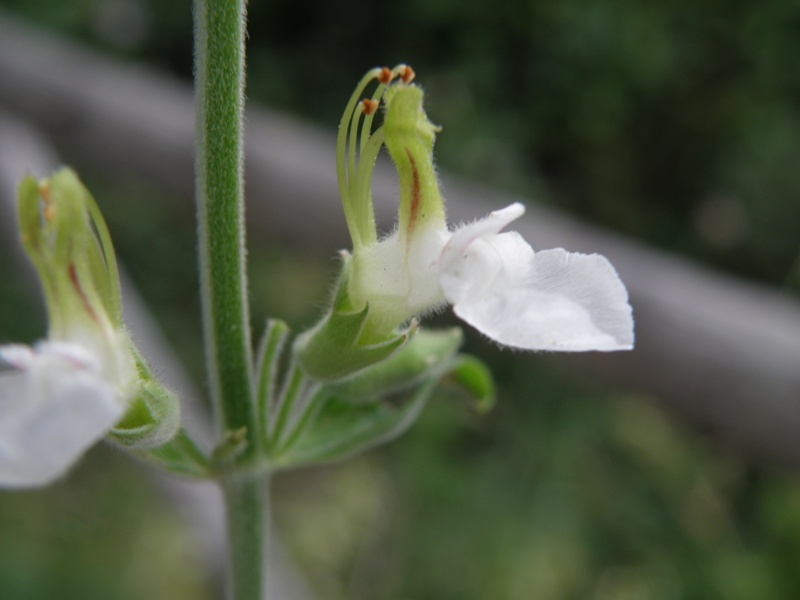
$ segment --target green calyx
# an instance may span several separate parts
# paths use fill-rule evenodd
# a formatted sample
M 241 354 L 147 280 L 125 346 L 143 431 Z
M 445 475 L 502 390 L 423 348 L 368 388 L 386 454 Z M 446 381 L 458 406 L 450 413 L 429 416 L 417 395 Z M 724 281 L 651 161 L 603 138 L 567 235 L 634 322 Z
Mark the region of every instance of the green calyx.
M 114 253 L 107 227 L 93 198 L 72 170 L 64 168 L 56 172 L 52 177 L 39 181 L 30 175 L 23 179 L 18 188 L 18 218 L 23 246 L 38 270 L 45 296 L 49 315 L 51 338 L 65 337 L 76 327 L 102 328 L 105 332 L 119 329 L 122 325 L 120 290 L 118 272 Z
M 379 332 L 371 326 L 370 305 L 353 306 L 348 289 L 352 270 L 352 258 L 348 255 L 343 258 L 342 272 L 330 311 L 317 326 L 299 336 L 295 344 L 295 353 L 300 365 L 309 376 L 319 381 L 333 381 L 345 379 L 361 370 L 384 360 L 405 344 L 414 334 L 417 328 L 414 323 L 404 331 Z
M 135 364 L 136 375 L 132 387 L 127 413 L 111 432 L 110 439 L 120 445 L 132 450 L 150 449 L 161 446 L 173 438 L 179 430 L 181 419 L 180 404 L 176 396 L 159 382 L 145 361 L 143 357 L 127 338 L 128 350 Z
M 437 369 L 443 365 L 445 360 L 451 360 L 461 345 L 463 336 L 459 327 L 442 331 L 419 331 L 411 342 L 407 344 L 388 360 L 379 363 L 347 380 L 330 384 L 327 389 L 328 393 L 341 397 L 356 403 L 373 400 L 377 397 L 387 396 L 415 386 L 424 379 L 438 373 Z

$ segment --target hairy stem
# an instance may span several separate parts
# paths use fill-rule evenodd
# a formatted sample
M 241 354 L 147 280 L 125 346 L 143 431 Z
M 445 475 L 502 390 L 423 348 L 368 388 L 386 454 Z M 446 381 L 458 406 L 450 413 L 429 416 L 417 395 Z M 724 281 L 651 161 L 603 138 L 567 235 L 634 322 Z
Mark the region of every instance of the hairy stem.
M 199 228 L 201 290 L 206 358 L 220 439 L 229 431 L 245 428 L 248 443 L 247 455 L 258 451 L 258 430 L 251 381 L 251 346 L 246 288 L 243 212 L 243 144 L 242 123 L 244 79 L 245 0 L 196 0 L 195 17 L 197 139 L 196 188 Z
M 269 475 L 261 474 L 236 477 L 221 482 L 226 507 L 229 547 L 229 565 L 228 598 L 235 600 L 265 600 L 267 596 L 266 580 L 267 572 L 267 554 L 269 534 Z
M 198 218 L 201 289 L 206 360 L 218 437 L 221 443 L 235 435 L 243 435 L 244 447 L 219 481 L 225 501 L 229 533 L 230 578 L 228 587 L 230 600 L 264 600 L 266 596 L 266 557 L 268 513 L 268 472 L 248 469 L 246 464 L 258 459 L 262 451 L 260 420 L 254 396 L 245 261 L 243 178 L 243 140 L 245 0 L 195 0 L 196 104 L 197 134 L 196 185 Z

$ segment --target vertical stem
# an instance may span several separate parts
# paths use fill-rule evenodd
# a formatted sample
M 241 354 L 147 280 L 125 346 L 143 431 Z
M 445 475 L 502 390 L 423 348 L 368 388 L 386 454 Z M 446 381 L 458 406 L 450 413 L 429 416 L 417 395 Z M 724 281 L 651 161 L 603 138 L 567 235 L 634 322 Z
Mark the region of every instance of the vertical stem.
M 198 216 L 201 292 L 206 359 L 219 439 L 224 442 L 227 432 L 243 430 L 247 444 L 239 460 L 247 460 L 258 455 L 261 447 L 256 405 L 253 397 L 251 348 L 245 272 L 243 177 L 243 140 L 245 0 L 195 0 L 196 120 L 197 137 L 196 186 Z M 268 475 L 261 471 L 237 475 L 235 465 L 232 474 L 221 479 L 228 521 L 230 570 L 229 597 L 233 600 L 265 600 Z
M 269 516 L 269 474 L 259 474 L 232 478 L 221 482 L 226 507 L 229 545 L 230 577 L 228 584 L 228 597 L 234 600 L 265 600 L 267 596 L 266 582 Z
M 228 431 L 246 428 L 248 455 L 258 450 L 258 430 L 251 383 L 251 348 L 246 283 L 243 215 L 243 144 L 242 121 L 244 90 L 245 0 L 195 0 L 195 38 L 197 134 L 196 189 L 198 210 L 201 289 L 206 360 L 220 437 Z

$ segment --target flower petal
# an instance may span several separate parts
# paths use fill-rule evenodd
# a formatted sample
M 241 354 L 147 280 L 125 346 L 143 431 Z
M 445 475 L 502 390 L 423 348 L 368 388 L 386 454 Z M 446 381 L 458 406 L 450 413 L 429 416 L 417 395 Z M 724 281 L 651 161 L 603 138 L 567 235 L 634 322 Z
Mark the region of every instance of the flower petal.
M 523 215 L 526 210 L 521 203 L 514 203 L 504 208 L 491 212 L 487 217 L 457 228 L 453 233 L 443 249 L 439 260 L 441 268 L 446 268 L 451 263 L 457 260 L 465 254 L 470 246 L 478 239 L 496 234 L 509 224 Z
M 465 257 L 467 263 L 478 261 L 470 254 L 487 255 L 491 249 L 502 266 L 489 286 L 483 283 L 483 290 L 477 290 L 473 280 L 471 289 L 465 282 L 473 278 L 485 281 L 485 269 L 462 268 L 460 293 L 455 293 L 444 273 L 441 283 L 445 293 L 454 303 L 454 313 L 492 339 L 504 345 L 531 350 L 577 351 L 596 350 L 607 351 L 629 349 L 633 346 L 633 320 L 625 288 L 608 260 L 601 256 L 568 253 L 562 249 L 547 250 L 534 254 L 521 238 L 503 234 L 482 240 L 484 248 L 478 243 L 473 244 Z
M 30 346 L 22 344 L 8 344 L 10 345 L 0 346 L 0 364 L 6 363 L 16 369 L 27 369 L 35 361 L 35 354 L 33 350 Z
M 43 344 L 26 369 L 0 373 L 0 487 L 32 487 L 44 485 L 58 478 L 79 458 L 81 454 L 105 435 L 123 415 L 125 407 L 118 399 L 115 389 L 90 368 L 76 361 L 74 357 L 82 355 L 80 351 L 65 354 L 62 348 L 49 348 Z
M 534 256 L 533 250 L 517 232 L 508 232 L 500 234 L 484 236 L 473 240 L 467 249 L 459 256 L 440 263 L 440 284 L 449 303 L 454 305 L 466 300 L 475 300 L 483 297 L 495 290 L 518 286 L 520 281 L 527 279 L 527 272 Z
M 435 227 L 422 227 L 417 230 L 412 240 L 407 243 L 396 232 L 372 246 L 362 248 L 354 258 L 353 275 L 349 292 L 357 307 L 368 301 L 373 315 L 382 314 L 394 326 L 416 315 L 427 313 L 441 306 L 445 301 L 439 285 L 439 272 L 435 264 L 449 235 L 448 230 Z

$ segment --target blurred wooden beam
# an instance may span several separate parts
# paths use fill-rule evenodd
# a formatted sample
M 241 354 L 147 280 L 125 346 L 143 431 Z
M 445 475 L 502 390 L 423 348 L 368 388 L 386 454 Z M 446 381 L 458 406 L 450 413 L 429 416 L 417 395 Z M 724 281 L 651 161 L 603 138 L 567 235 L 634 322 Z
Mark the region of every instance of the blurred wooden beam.
M 528 214 L 515 227 L 537 248 L 557 247 L 604 254 L 612 260 L 630 291 L 636 317 L 637 345 L 632 353 L 561 356 L 552 359 L 566 368 L 575 368 L 625 388 L 656 396 L 668 406 L 749 449 L 754 455 L 800 468 L 800 305 L 778 292 L 729 277 L 582 223 L 564 214 L 528 203 Z M 76 45 L 48 36 L 8 17 L 0 15 L 0 104 L 21 114 L 45 129 L 71 164 L 121 175 L 134 174 L 170 191 L 176 202 L 191 202 L 193 182 L 193 100 L 190 85 L 134 65 L 111 61 Z M 272 235 L 325 257 L 348 244 L 335 181 L 333 136 L 295 119 L 252 105 L 247 115 L 247 153 L 248 222 L 252 235 Z M 450 217 L 455 221 L 470 220 L 515 200 L 510 196 L 443 175 Z M 395 209 L 395 184 L 390 167 L 379 163 L 373 188 L 379 221 L 390 227 Z

